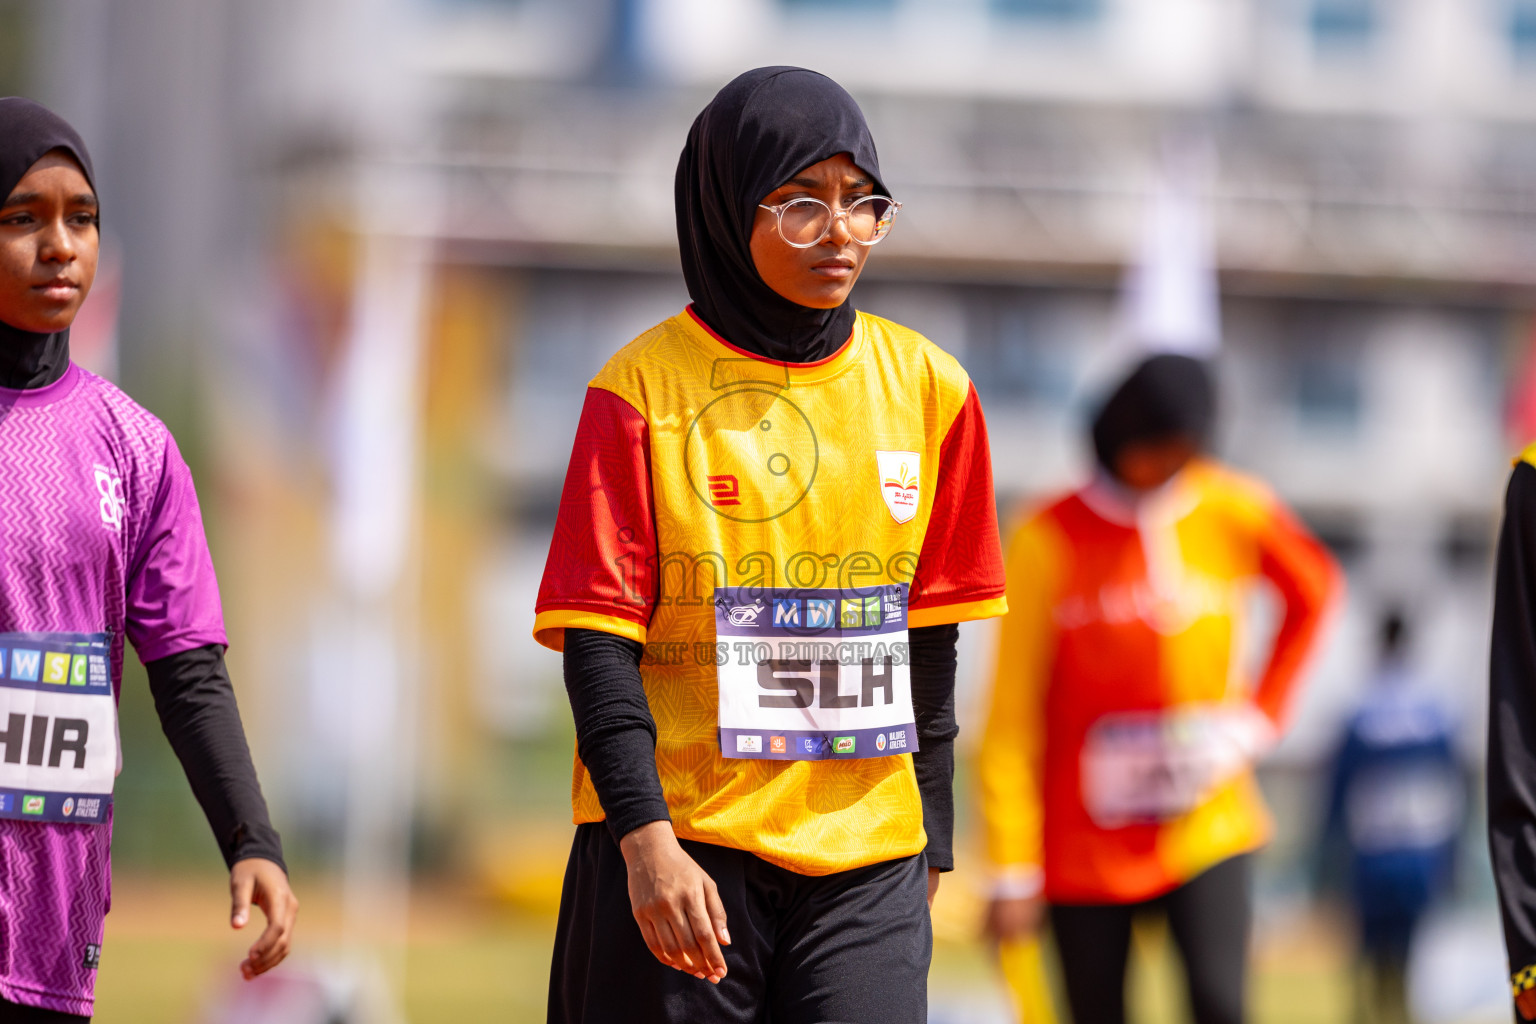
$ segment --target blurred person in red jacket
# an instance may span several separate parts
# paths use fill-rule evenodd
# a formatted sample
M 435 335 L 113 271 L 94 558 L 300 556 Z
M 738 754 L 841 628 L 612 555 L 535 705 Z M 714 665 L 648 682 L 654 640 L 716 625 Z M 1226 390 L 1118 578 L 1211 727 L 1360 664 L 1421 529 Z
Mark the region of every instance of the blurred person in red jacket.
M 987 853 L 996 875 L 987 928 L 1003 941 L 1032 935 L 1049 915 L 1065 976 L 1068 1001 L 1077 1024 L 1117 1024 L 1125 1019 L 1124 986 L 1132 919 L 1145 910 L 1164 912 L 1183 957 L 1193 1015 L 1199 1024 L 1232 1024 L 1243 1019 L 1250 906 L 1250 854 L 1266 843 L 1272 827 L 1250 769 L 1254 759 L 1272 745 L 1341 578 L 1333 558 L 1264 485 L 1203 456 L 1214 420 L 1215 396 L 1209 365 L 1190 356 L 1162 354 L 1144 360 L 1106 401 L 1092 426 L 1098 469 L 1089 485 L 1045 505 L 1012 532 L 1007 558 L 1009 613 L 1002 619 L 995 680 L 979 764 Z M 1268 663 L 1254 686 L 1246 686 L 1236 652 L 1249 583 L 1267 579 L 1284 605 Z

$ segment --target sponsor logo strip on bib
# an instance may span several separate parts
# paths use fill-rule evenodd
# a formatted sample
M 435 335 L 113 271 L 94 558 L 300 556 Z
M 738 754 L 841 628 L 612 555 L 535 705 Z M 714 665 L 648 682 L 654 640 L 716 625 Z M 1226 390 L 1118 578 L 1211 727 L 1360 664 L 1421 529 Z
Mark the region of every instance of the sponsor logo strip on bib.
M 112 690 L 109 642 L 106 633 L 0 633 L 0 817 L 25 821 L 100 824 L 107 819 L 117 762 L 116 711 Z
M 723 757 L 747 759 L 814 760 L 879 757 L 916 751 L 917 741 L 910 689 L 905 585 L 893 584 L 858 588 L 717 588 L 714 595 L 716 632 L 723 662 L 718 668 L 720 745 Z

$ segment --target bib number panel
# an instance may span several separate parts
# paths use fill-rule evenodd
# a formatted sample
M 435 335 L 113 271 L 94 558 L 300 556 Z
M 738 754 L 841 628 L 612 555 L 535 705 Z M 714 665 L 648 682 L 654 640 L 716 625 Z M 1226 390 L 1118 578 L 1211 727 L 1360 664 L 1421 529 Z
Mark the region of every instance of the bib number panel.
M 106 634 L 48 633 L 0 633 L 0 818 L 104 825 L 111 802 L 118 755 L 115 702 L 112 691 L 109 642 Z
M 717 635 L 720 745 L 725 758 L 797 760 L 851 759 L 909 753 L 918 749 L 910 686 L 905 585 L 894 584 L 863 588 L 716 588 L 714 600 Z
M 1106 715 L 1092 725 L 1083 747 L 1080 761 L 1083 799 L 1091 819 L 1103 829 L 1164 822 L 1188 813 L 1203 801 L 1217 780 L 1211 751 L 1215 740 L 1215 725 L 1201 709 L 1181 712 L 1137 712 Z

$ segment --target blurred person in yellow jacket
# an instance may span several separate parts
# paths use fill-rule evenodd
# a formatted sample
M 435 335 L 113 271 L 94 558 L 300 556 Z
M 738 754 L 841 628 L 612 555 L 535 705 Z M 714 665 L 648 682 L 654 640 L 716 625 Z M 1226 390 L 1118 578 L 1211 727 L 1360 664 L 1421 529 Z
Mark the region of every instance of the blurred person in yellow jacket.
M 1124 986 L 1132 919 L 1145 910 L 1164 912 L 1183 959 L 1193 1015 L 1198 1024 L 1232 1024 L 1243 1019 L 1250 904 L 1250 854 L 1267 841 L 1272 829 L 1250 767 L 1278 738 L 1291 696 L 1342 578 L 1332 557 L 1265 486 L 1202 455 L 1214 423 L 1215 387 L 1205 361 L 1165 353 L 1145 359 L 1106 400 L 1092 425 L 1098 472 L 1088 485 L 1037 510 L 1012 533 L 1007 559 L 1009 613 L 1002 621 L 991 704 L 979 761 L 987 852 L 996 875 L 986 923 L 992 936 L 1008 942 L 1034 936 L 1048 912 L 1076 1024 L 1117 1024 L 1125 1019 Z M 1265 668 L 1251 688 L 1241 677 L 1239 634 L 1248 587 L 1260 577 L 1272 584 L 1284 608 Z

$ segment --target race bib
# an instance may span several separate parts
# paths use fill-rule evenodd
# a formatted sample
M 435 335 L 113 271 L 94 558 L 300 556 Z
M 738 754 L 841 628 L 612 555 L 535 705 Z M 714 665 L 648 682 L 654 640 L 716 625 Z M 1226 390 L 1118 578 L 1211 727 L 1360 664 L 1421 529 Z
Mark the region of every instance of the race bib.
M 918 748 L 910 688 L 905 584 L 845 589 L 767 588 L 717 588 L 714 596 L 717 643 L 720 745 L 726 758 L 798 760 L 851 759 L 910 753 Z
M 1430 849 L 1453 840 L 1462 824 L 1464 797 L 1463 785 L 1454 767 L 1447 763 L 1406 757 L 1360 772 L 1349 787 L 1345 801 L 1345 825 L 1351 843 L 1357 851 L 1368 854 Z
M 1182 709 L 1169 712 L 1134 712 L 1106 715 L 1095 722 L 1088 732 L 1080 758 L 1082 794 L 1090 818 L 1103 829 L 1162 822 L 1183 815 L 1198 806 L 1216 782 L 1216 745 L 1219 741 L 1213 720 L 1201 709 Z
M 104 633 L 0 633 L 0 817 L 20 820 L 105 824 L 117 766 L 116 710 L 112 690 L 108 636 Z

